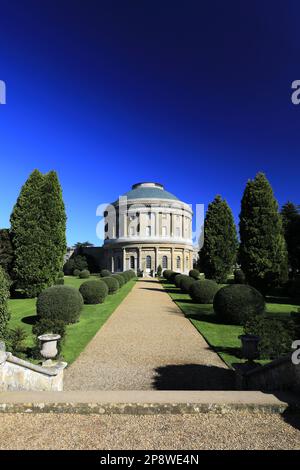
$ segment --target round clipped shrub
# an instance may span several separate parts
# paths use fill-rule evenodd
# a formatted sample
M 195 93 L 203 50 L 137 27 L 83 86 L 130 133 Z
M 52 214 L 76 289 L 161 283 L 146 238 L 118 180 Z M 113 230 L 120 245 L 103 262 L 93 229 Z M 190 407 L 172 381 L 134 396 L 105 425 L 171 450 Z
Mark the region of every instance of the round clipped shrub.
M 212 303 L 215 296 L 219 289 L 219 285 L 215 281 L 211 280 L 202 280 L 193 282 L 190 287 L 189 293 L 193 301 L 197 303 L 203 304 L 207 304 Z
M 234 283 L 237 284 L 245 284 L 246 282 L 246 278 L 244 272 L 240 269 L 238 269 L 234 271 Z
M 180 283 L 180 287 L 183 293 L 184 293 L 188 294 L 190 290 L 191 285 L 198 281 L 189 276 L 187 276 L 183 278 Z
M 55 280 L 54 285 L 64 285 L 64 278 L 59 278 Z
M 73 275 L 77 277 L 79 277 L 81 272 L 79 269 L 75 269 L 73 272 Z
M 163 272 L 163 276 L 166 280 L 170 280 L 169 279 L 173 271 L 169 270 L 164 270 Z
M 37 300 L 37 314 L 40 318 L 59 319 L 63 321 L 67 324 L 77 322 L 83 305 L 83 299 L 78 289 L 68 286 L 52 286 L 41 293 Z
M 128 274 L 130 279 L 132 279 L 136 277 L 136 275 L 135 271 L 134 271 L 130 269 L 130 270 L 127 271 Z
M 213 304 L 214 306 L 214 310 L 221 322 L 238 325 L 245 324 L 246 321 L 257 315 L 263 314 L 265 307 L 265 300 L 261 293 L 251 286 L 239 284 L 231 284 L 233 285 L 228 285 L 220 289 L 215 296 Z
M 123 273 L 120 273 L 120 277 L 121 275 L 123 279 L 125 284 L 127 283 L 129 279 L 128 280 L 128 276 L 125 272 L 121 272 Z
M 108 288 L 108 292 L 109 294 L 113 294 L 117 292 L 120 286 L 118 280 L 114 277 L 110 276 L 112 277 L 105 277 L 101 278 L 101 281 L 105 282 Z
M 79 275 L 80 279 L 88 279 L 90 276 L 90 271 L 88 270 L 85 270 L 81 271 Z
M 120 287 L 122 287 L 125 283 L 124 277 L 120 274 L 115 274 L 111 276 L 116 279 L 117 279 L 118 282 Z
M 7 329 L 8 322 L 10 318 L 10 316 L 8 308 L 8 300 L 10 296 L 9 286 L 9 282 L 5 273 L 1 266 L 0 268 L 0 338 L 5 336 Z
M 175 278 L 179 275 L 181 274 L 177 272 L 172 272 L 171 276 L 169 278 L 169 282 L 175 284 Z
M 96 304 L 103 303 L 105 299 L 108 294 L 108 288 L 106 283 L 101 280 L 90 280 L 85 282 L 80 286 L 79 291 L 83 298 L 85 304 Z
M 177 288 L 180 288 L 181 286 L 181 282 L 185 277 L 189 277 L 183 274 L 178 274 L 175 278 L 175 284 Z
M 199 270 L 195 269 L 193 269 L 189 271 L 189 276 L 196 280 L 198 280 L 200 275 L 200 274 Z
M 105 269 L 102 269 L 100 272 L 100 276 L 103 277 L 108 277 L 112 275 L 112 274 L 109 270 Z

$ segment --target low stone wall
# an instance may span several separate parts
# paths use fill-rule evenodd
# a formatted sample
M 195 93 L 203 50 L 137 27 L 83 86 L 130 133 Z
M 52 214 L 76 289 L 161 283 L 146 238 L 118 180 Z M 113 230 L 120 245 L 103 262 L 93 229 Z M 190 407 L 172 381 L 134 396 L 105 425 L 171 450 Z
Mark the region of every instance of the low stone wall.
M 35 365 L 27 361 L 22 360 L 5 351 L 0 351 L 0 391 L 63 391 L 63 371 L 67 364 L 65 363 L 57 363 L 53 365 L 48 364 L 44 366 Z
M 298 365 L 293 364 L 291 354 L 289 354 L 270 363 L 247 372 L 246 372 L 240 376 L 240 384 L 242 389 L 247 390 L 261 390 L 265 391 L 288 390 L 298 392 L 300 392 L 300 364 Z

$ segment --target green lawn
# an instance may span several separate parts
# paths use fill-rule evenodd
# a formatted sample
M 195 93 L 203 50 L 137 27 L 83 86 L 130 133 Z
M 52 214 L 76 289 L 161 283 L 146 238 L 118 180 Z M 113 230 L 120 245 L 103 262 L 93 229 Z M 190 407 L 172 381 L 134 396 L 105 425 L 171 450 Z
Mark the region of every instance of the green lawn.
M 135 283 L 135 280 L 131 280 L 122 287 L 116 294 L 108 296 L 103 304 L 95 305 L 84 305 L 80 316 L 80 320 L 77 324 L 68 325 L 66 335 L 62 349 L 62 356 L 69 364 L 73 362 L 94 336 L 130 291 Z M 36 299 L 11 299 L 9 302 L 9 307 L 11 314 L 11 318 L 9 324 L 10 329 L 21 325 L 26 331 L 28 335 L 24 345 L 30 348 L 34 345 L 34 337 L 32 334 L 32 326 L 36 320 Z M 78 288 L 85 280 L 72 277 L 65 277 L 65 285 L 69 285 Z
M 211 304 L 197 304 L 192 302 L 189 294 L 184 294 L 172 284 L 168 284 L 167 282 L 162 280 L 162 284 L 171 297 L 195 327 L 226 363 L 230 366 L 235 363 L 245 362 L 240 355 L 240 347 L 241 343 L 237 336 L 243 333 L 243 328 L 240 326 L 221 324 L 217 323 L 217 320 Z M 295 311 L 299 306 L 287 303 L 280 303 L 280 298 L 272 299 L 273 303 L 267 303 L 267 312 L 273 315 L 288 316 L 291 311 Z M 258 361 L 264 363 L 269 361 Z M 283 300 L 287 301 L 288 299 Z

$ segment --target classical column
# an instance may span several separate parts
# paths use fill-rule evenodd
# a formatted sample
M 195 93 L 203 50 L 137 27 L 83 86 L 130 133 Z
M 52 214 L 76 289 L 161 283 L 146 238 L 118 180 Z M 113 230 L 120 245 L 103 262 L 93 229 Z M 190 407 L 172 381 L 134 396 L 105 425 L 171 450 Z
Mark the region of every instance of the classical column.
M 158 247 L 155 247 L 155 265 L 154 269 L 156 273 L 157 272 L 158 264 Z
M 174 215 L 171 211 L 170 216 L 170 237 L 173 238 L 174 234 Z
M 172 246 L 171 251 L 171 270 L 174 270 L 174 249 Z
M 138 268 L 141 272 L 142 268 L 142 264 L 141 253 L 141 248 L 138 248 Z
M 122 249 L 123 253 L 123 271 L 127 270 L 126 269 L 126 249 L 124 248 Z
M 155 229 L 154 236 L 158 237 L 159 235 L 158 224 L 159 224 L 158 220 L 159 220 L 158 214 L 159 216 L 158 212 L 153 213 L 155 214 Z

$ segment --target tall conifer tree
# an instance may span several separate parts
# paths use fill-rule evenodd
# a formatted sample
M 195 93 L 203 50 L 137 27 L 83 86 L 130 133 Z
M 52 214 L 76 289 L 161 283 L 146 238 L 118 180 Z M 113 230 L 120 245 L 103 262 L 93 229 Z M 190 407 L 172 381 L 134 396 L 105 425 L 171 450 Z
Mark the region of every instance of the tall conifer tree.
M 263 173 L 258 173 L 254 179 L 248 181 L 242 198 L 240 218 L 240 236 L 241 242 L 239 254 L 242 269 L 246 276 L 247 282 L 251 285 L 257 288 L 265 295 L 269 288 L 280 283 L 287 278 L 287 254 L 281 218 L 278 209 L 278 204 L 273 193 L 272 187 Z
M 221 198 L 218 194 L 213 201 L 209 205 L 206 213 L 204 225 L 204 243 L 203 247 L 200 251 L 200 269 L 204 272 L 207 279 L 213 279 L 219 282 L 224 282 L 231 271 L 236 260 L 237 250 L 238 246 L 236 228 L 231 210 L 226 201 Z

